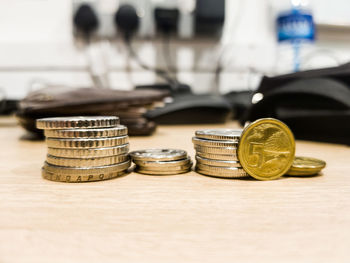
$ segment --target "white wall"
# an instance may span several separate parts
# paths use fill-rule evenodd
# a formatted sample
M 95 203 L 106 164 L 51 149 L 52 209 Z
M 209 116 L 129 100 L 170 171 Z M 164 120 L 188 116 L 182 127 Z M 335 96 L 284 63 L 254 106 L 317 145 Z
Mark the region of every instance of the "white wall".
M 0 5 L 0 87 L 4 88 L 9 98 L 22 98 L 28 90 L 30 82 L 36 79 L 42 79 L 48 82 L 77 86 L 86 86 L 91 85 L 91 80 L 86 72 L 87 60 L 85 52 L 74 45 L 71 22 L 72 6 L 71 0 L 1 0 Z M 227 20 L 221 45 L 214 46 L 210 43 L 194 41 L 192 43 L 173 41 L 172 46 L 177 48 L 176 66 L 180 69 L 178 75 L 179 79 L 191 85 L 196 92 L 204 92 L 213 89 L 213 72 L 216 68 L 218 55 L 224 51 L 223 62 L 225 70 L 221 77 L 220 86 L 220 91 L 225 92 L 235 89 L 247 88 L 247 83 L 252 87 L 256 86 L 259 74 L 250 73 L 249 68 L 262 72 L 271 73 L 274 69 L 276 58 L 276 48 L 273 24 L 272 0 L 227 0 Z M 126 74 L 125 70 L 128 64 L 123 45 L 119 43 L 102 43 L 99 51 L 110 69 L 110 81 L 113 88 L 131 89 L 134 84 L 140 84 L 151 83 L 157 79 L 152 72 L 141 71 L 135 64 L 131 63 L 132 74 Z M 330 38 L 327 32 L 320 32 L 320 38 L 316 48 L 328 51 L 317 53 L 317 59 L 312 59 L 308 66 L 313 67 L 332 65 L 346 61 L 350 58 L 349 31 L 345 32 L 338 30 L 336 35 L 333 31 Z M 350 2 L 346 0 L 313 0 L 312 3 L 317 21 L 324 24 L 335 23 L 350 24 Z M 138 49 L 143 60 L 152 65 L 158 64 L 162 65 L 162 61 L 159 55 L 159 42 L 157 46 L 147 41 L 138 44 Z

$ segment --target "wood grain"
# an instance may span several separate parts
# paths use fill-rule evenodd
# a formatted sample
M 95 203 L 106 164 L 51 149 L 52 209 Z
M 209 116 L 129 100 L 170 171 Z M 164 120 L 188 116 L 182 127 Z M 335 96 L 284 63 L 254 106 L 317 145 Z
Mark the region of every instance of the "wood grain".
M 0 194 L 0 262 L 140 262 L 309 262 L 350 262 L 350 152 L 347 146 L 297 141 L 297 154 L 324 159 L 328 164 L 322 176 L 307 178 L 287 178 L 271 181 L 217 179 L 200 175 L 194 172 L 171 176 L 149 176 L 133 173 L 117 179 L 95 183 L 73 184 L 51 182 L 41 178 L 40 169 L 45 158 L 46 148 L 44 141 L 28 141 L 19 139 L 25 133 L 21 128 L 10 124 L 10 119 L 0 119 L 0 138 L 2 146 L 0 154 L 1 189 Z M 162 126 L 153 137 L 137 137 L 131 139 L 131 150 L 154 147 L 179 148 L 186 150 L 194 157 L 194 153 L 191 138 L 197 128 L 236 127 L 235 122 L 220 126 L 211 125 L 199 126 Z

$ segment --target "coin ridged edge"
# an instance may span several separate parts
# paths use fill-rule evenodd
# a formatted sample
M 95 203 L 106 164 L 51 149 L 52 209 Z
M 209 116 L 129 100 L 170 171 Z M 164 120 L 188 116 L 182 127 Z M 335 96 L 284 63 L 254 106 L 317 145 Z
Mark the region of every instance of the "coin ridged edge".
M 48 147 L 53 148 L 98 148 L 111 147 L 121 145 L 128 143 L 129 138 L 128 135 L 124 135 L 126 136 L 113 137 L 103 138 L 85 138 L 87 139 L 82 138 L 76 139 L 66 138 L 62 139 L 58 138 L 46 138 L 46 142 Z
M 239 141 L 224 141 L 214 140 L 202 139 L 195 137 L 193 137 L 192 140 L 193 144 L 201 146 L 216 147 L 232 147 L 237 148 L 238 146 Z
M 96 148 L 66 148 L 55 148 L 49 147 L 48 150 L 48 154 L 58 157 L 75 158 L 84 158 L 103 157 L 115 155 L 119 155 L 128 153 L 129 149 L 129 143 L 125 144 L 112 147 Z
M 76 117 L 68 117 L 44 118 L 36 120 L 36 127 L 39 129 L 62 129 L 73 128 L 71 129 L 80 128 L 92 128 L 113 127 L 119 125 L 119 118 L 115 116 L 92 116 L 88 117 L 78 116 Z
M 121 163 L 126 161 L 130 159 L 130 158 L 127 154 L 110 156 L 103 157 L 89 158 L 73 158 L 59 157 L 53 156 L 48 154 L 46 160 L 47 163 L 58 166 L 75 167 L 95 167 L 111 165 Z
M 238 144 L 240 137 L 240 135 L 224 135 L 214 134 L 215 133 L 215 130 L 211 129 L 207 130 L 199 130 L 195 132 L 195 135 L 197 138 L 210 140 L 227 141 L 237 142 Z M 209 131 L 209 130 L 213 131 L 213 134 L 208 133 L 204 133 L 207 131 Z M 236 130 L 231 130 L 233 131 L 238 131 L 238 129 Z M 229 130 L 231 129 L 222 129 L 225 130 Z
M 237 148 L 233 147 L 211 147 L 198 145 L 194 145 L 194 149 L 197 151 L 206 153 L 217 154 L 226 154 L 224 155 L 231 154 L 235 154 L 237 157 Z
M 196 155 L 196 161 L 201 164 L 204 164 L 212 166 L 225 167 L 238 167 L 242 168 L 242 167 L 239 161 L 229 161 L 217 160 L 204 158 Z
M 117 125 L 119 126 L 108 128 L 101 128 L 79 129 L 55 129 L 45 130 L 44 133 L 45 137 L 50 138 L 97 138 L 112 137 L 116 137 L 123 136 L 128 134 L 128 130 L 126 126 L 122 125 Z
M 231 161 L 238 161 L 238 158 L 236 154 L 217 154 L 207 153 L 196 151 L 196 155 L 200 156 L 200 157 L 214 160 Z
M 128 169 L 130 166 L 131 162 L 129 159 L 128 161 L 117 164 L 105 166 L 95 167 L 69 167 L 59 166 L 48 164 L 46 161 L 44 164 L 44 169 L 49 172 L 58 174 L 67 175 L 82 175 L 103 174 L 116 172 Z
M 171 167 L 175 167 L 188 164 L 190 161 L 191 163 L 191 159 L 188 155 L 185 159 L 176 160 L 172 161 L 149 161 L 133 160 L 134 163 L 139 166 L 148 167 L 165 167 L 169 168 Z

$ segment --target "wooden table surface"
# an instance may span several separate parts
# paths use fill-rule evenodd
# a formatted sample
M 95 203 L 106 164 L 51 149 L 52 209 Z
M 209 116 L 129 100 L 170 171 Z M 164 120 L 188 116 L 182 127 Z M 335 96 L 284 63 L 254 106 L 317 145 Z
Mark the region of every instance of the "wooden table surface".
M 133 173 L 123 177 L 107 181 L 90 183 L 74 184 L 51 182 L 41 178 L 40 171 L 47 150 L 44 141 L 28 141 L 20 139 L 26 132 L 14 124 L 14 119 L 4 118 L 0 120 L 0 137 L 1 143 L 0 162 L 0 262 L 51 262 L 201 262 L 318 262 L 350 262 L 350 147 L 331 144 L 297 141 L 297 154 L 324 159 L 328 162 L 323 175 L 309 178 L 284 178 L 272 181 L 236 180 L 210 178 L 193 172 L 170 176 L 150 176 Z M 155 147 L 186 149 L 193 158 L 194 152 L 191 139 L 196 129 L 215 127 L 238 127 L 234 122 L 226 125 L 178 126 L 161 126 L 153 137 L 136 137 L 130 139 L 132 150 Z

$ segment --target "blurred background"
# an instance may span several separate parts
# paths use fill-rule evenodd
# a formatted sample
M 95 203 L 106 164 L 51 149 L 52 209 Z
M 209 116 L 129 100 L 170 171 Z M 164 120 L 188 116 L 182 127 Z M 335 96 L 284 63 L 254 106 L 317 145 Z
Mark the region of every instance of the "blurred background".
M 2 107 L 2 112 L 9 113 L 30 92 L 51 86 L 100 88 L 105 89 L 128 90 L 145 87 L 159 89 L 158 83 L 169 85 L 160 89 L 169 91 L 169 97 L 175 96 L 179 92 L 191 94 L 191 100 L 195 94 L 220 95 L 235 109 L 234 105 L 244 104 L 244 111 L 249 107 L 254 96 L 253 105 L 260 101 L 264 94 L 259 91 L 264 76 L 269 78 L 312 69 L 335 68 L 350 61 L 350 3 L 346 0 L 245 0 L 58 0 L 3 0 L 0 4 L 0 100 L 7 102 Z M 243 117 L 241 121 L 252 120 L 255 117 Z M 242 112 L 233 112 L 234 116 L 242 117 Z M 163 119 L 158 122 L 168 123 Z M 217 120 L 230 118 L 226 116 Z M 266 112 L 266 116 L 274 115 Z

